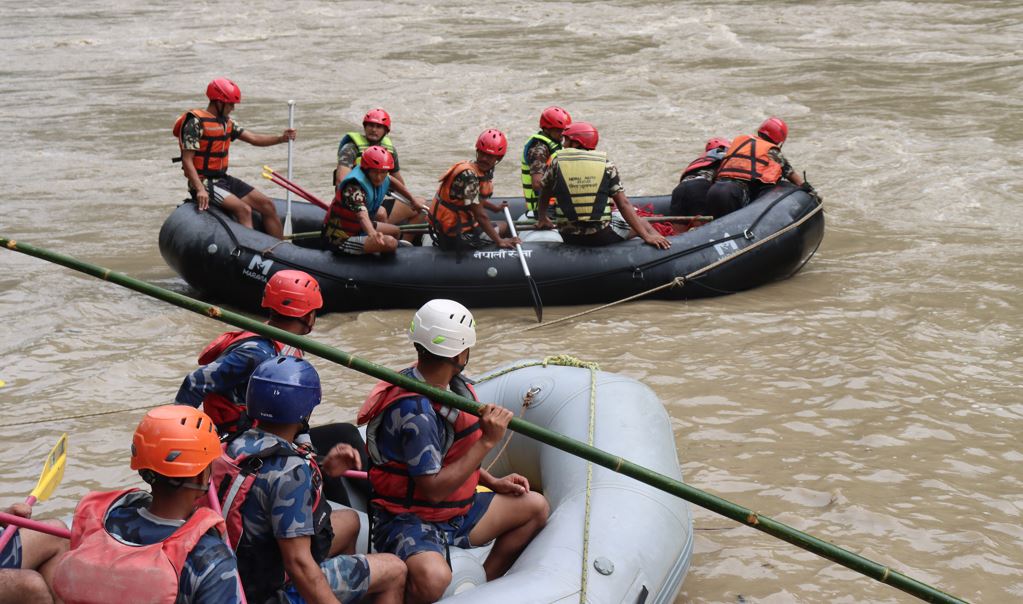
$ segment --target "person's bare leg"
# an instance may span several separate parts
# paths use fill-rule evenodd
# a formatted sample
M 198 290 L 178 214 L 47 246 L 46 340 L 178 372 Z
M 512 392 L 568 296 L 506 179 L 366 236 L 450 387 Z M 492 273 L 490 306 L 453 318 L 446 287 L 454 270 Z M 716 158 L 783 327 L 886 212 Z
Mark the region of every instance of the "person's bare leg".
M 532 491 L 520 496 L 496 495 L 484 515 L 470 533 L 469 538 L 473 545 L 480 546 L 495 538 L 496 540 L 483 566 L 488 581 L 502 576 L 510 567 L 536 534 L 545 526 L 549 513 L 549 506 L 542 494 Z
M 395 555 L 389 554 L 371 554 L 366 557 L 370 568 L 370 583 L 367 593 L 375 595 L 374 604 L 401 604 L 405 598 L 407 569 L 405 563 Z
M 52 535 L 22 529 L 20 533 L 22 544 L 22 568 L 38 571 L 48 585 L 52 585 L 53 576 L 59 557 L 69 549 L 69 540 Z M 68 529 L 64 522 L 54 519 L 42 520 L 45 524 L 64 529 Z
M 53 604 L 54 600 L 44 578 L 37 572 L 32 570 L 0 569 L 0 604 Z
M 343 554 L 347 555 L 354 554 L 356 550 L 356 541 L 358 537 L 361 523 L 358 515 L 354 510 L 343 509 L 331 511 L 330 519 L 334 534 L 329 554 L 332 557 Z
M 440 599 L 452 579 L 452 573 L 444 556 L 439 553 L 431 551 L 425 551 L 413 555 L 405 561 L 408 570 L 405 599 L 405 604 L 430 604 Z
M 254 189 L 241 200 L 254 210 L 260 213 L 264 230 L 267 234 L 279 239 L 283 237 L 283 225 L 280 218 L 277 214 L 276 208 L 271 199 L 259 190 Z
M 248 228 L 253 228 L 252 213 L 252 208 L 234 195 L 228 195 L 221 203 L 224 210 L 235 218 L 238 223 Z

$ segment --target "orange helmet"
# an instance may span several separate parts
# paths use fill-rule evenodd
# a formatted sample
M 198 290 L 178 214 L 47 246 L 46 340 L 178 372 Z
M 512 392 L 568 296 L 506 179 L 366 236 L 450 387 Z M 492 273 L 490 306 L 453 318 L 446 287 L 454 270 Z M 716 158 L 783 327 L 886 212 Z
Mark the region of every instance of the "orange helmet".
M 131 450 L 131 470 L 149 470 L 163 476 L 173 478 L 189 478 L 201 474 L 209 464 L 222 453 L 218 434 L 212 420 L 205 413 L 187 405 L 164 405 L 149 411 L 138 425 L 134 434 Z
M 290 317 L 303 317 L 311 311 L 321 308 L 323 304 L 322 296 L 317 280 L 301 270 L 280 270 L 270 278 L 265 287 L 262 302 L 262 308 L 270 308 L 282 315 Z

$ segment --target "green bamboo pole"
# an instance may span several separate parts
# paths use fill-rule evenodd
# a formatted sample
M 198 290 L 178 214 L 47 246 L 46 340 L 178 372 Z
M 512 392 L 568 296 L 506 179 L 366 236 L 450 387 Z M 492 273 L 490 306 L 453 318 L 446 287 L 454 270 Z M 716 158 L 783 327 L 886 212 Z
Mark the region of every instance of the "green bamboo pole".
M 539 427 L 519 418 L 514 418 L 508 427 L 514 431 L 698 505 L 709 510 L 766 533 L 928 602 L 961 604 L 965 601 L 885 566 L 741 506 L 581 442 Z M 480 405 L 474 401 L 437 388 L 308 338 L 275 328 L 237 313 L 226 310 L 66 255 L 0 237 L 0 246 L 70 268 L 128 288 L 186 309 L 299 348 L 317 356 L 424 395 L 435 401 L 477 415 Z

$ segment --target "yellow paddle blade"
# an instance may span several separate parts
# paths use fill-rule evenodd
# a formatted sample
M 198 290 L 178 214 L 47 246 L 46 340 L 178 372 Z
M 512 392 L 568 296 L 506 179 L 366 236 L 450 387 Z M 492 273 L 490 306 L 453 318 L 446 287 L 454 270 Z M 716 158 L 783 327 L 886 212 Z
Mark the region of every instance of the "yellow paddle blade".
M 272 174 L 275 172 L 270 166 L 266 165 L 264 165 L 263 168 L 264 171 L 270 174 Z
M 38 482 L 30 495 L 40 502 L 48 499 L 63 478 L 67 459 L 68 435 L 64 433 L 48 455 Z
M 273 179 L 273 173 L 263 171 L 261 175 L 264 179 L 271 180 Z

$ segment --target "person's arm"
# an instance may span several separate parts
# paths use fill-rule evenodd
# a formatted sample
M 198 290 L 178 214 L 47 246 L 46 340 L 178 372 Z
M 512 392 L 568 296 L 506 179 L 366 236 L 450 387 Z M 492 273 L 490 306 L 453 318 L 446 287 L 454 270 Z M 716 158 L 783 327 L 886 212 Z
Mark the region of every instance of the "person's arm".
M 310 604 L 339 604 L 339 600 L 334 595 L 329 584 L 320 567 L 316 562 L 311 553 L 311 537 L 278 538 L 277 542 L 281 555 L 284 567 L 291 580 L 304 600 Z
M 499 494 L 505 494 L 517 496 L 525 494 L 530 491 L 528 479 L 518 474 L 513 473 L 499 479 L 495 477 L 486 470 L 481 467 L 480 482 L 481 485 Z
M 407 187 L 398 172 L 391 172 L 390 177 L 391 181 L 390 185 L 393 190 L 410 202 L 413 208 L 420 213 L 428 211 L 428 209 L 425 198 L 413 195 Z
M 659 249 L 669 249 L 672 245 L 664 236 L 659 234 L 649 223 L 640 219 L 631 203 L 622 189 L 612 196 L 618 209 L 629 225 L 646 243 Z
M 536 217 L 536 228 L 540 230 L 549 230 L 555 227 L 548 214 L 546 206 L 546 201 L 552 198 L 554 191 L 554 170 L 553 166 L 549 165 L 542 178 L 542 184 L 538 199 L 544 202 L 538 202 Z
M 268 342 L 256 341 L 240 345 L 209 364 L 197 368 L 185 377 L 175 398 L 176 403 L 198 408 L 207 394 L 216 393 L 227 396 L 235 388 L 247 382 L 253 370 L 260 363 L 275 354 Z
M 292 129 L 285 129 L 281 135 L 268 135 L 255 133 L 246 129 L 240 134 L 239 139 L 252 145 L 262 147 L 275 145 L 296 139 L 296 130 Z
M 402 185 L 400 186 L 405 186 L 405 182 L 402 175 L 401 176 L 400 170 L 396 169 L 390 172 L 390 176 L 392 180 L 392 187 L 395 180 Z
M 517 238 L 502 238 L 491 222 L 482 205 L 478 203 L 471 206 L 471 210 L 477 222 L 480 224 L 484 231 L 498 247 L 508 249 L 514 248 L 516 244 L 522 242 Z
M 189 114 L 182 126 L 180 141 L 182 168 L 191 188 L 196 191 L 196 200 L 199 212 L 207 210 L 209 205 L 209 193 L 206 189 L 194 165 L 194 156 L 199 147 L 202 134 L 198 127 L 198 121 Z
M 414 480 L 417 487 L 424 497 L 433 502 L 441 502 L 454 492 L 480 465 L 485 456 L 503 437 L 514 414 L 508 409 L 492 404 L 486 404 L 481 407 L 480 420 L 480 428 L 483 433 L 481 438 L 472 445 L 466 453 L 449 464 L 444 466 L 435 474 L 415 476 Z
M 236 557 L 226 544 L 218 539 L 208 536 L 203 538 L 190 555 L 182 572 L 179 582 L 179 589 L 187 602 L 194 604 L 235 604 L 241 602 L 241 584 L 238 577 Z M 215 545 L 209 546 L 208 541 L 216 541 Z

